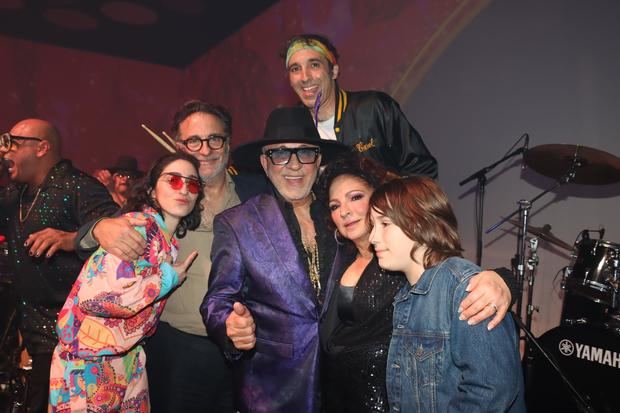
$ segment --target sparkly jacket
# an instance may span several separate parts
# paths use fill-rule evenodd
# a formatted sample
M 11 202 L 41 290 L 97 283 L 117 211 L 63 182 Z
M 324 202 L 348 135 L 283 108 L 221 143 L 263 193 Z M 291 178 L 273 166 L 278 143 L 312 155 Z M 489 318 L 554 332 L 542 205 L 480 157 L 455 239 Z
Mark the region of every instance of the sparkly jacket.
M 144 254 L 134 261 L 123 261 L 101 248 L 96 251 L 84 265 L 59 315 L 56 329 L 58 334 L 60 350 L 73 357 L 88 359 L 111 355 L 122 355 L 140 343 L 142 339 L 154 333 L 158 321 L 165 304 L 165 296 L 179 284 L 178 275 L 169 262 L 173 262 L 177 255 L 177 240 L 169 232 L 161 216 L 151 208 L 145 208 L 143 213 L 130 213 L 125 216 L 147 219 L 147 225 L 134 227 L 148 241 Z
M 112 214 L 118 208 L 104 186 L 95 179 L 73 167 L 69 160 L 62 160 L 52 168 L 41 186 L 38 197 L 28 197 L 20 186 L 7 188 L 0 196 L 0 233 L 6 234 L 9 245 L 9 259 L 12 272 L 14 276 L 13 285 L 20 298 L 18 306 L 19 327 L 29 354 L 51 353 L 58 341 L 54 329 L 58 314 L 84 262 L 75 252 L 58 251 L 50 258 L 30 256 L 24 244 L 29 235 L 48 227 L 69 232 L 75 231 L 85 223 L 101 216 Z M 22 219 L 18 218 L 22 209 Z
M 396 101 L 385 93 L 377 91 L 359 91 L 353 92 L 337 89 L 336 93 L 337 99 L 334 123 L 334 130 L 338 141 L 353 148 L 363 156 L 368 156 L 394 170 L 401 175 L 420 175 L 436 178 L 438 174 L 438 167 L 435 159 L 431 154 L 424 143 L 421 136 L 409 122 Z

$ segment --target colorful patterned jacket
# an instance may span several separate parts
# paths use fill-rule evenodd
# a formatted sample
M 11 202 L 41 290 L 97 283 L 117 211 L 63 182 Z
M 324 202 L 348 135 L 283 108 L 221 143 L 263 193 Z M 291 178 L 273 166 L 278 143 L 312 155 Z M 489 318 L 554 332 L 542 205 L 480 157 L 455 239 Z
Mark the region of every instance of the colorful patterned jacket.
M 147 337 L 153 334 L 166 301 L 165 296 L 179 284 L 178 275 L 169 262 L 174 262 L 177 255 L 177 241 L 169 232 L 161 216 L 152 208 L 145 208 L 142 213 L 130 213 L 125 216 L 146 218 L 148 222 L 146 226 L 134 227 L 147 239 L 147 246 L 143 255 L 133 262 L 123 261 L 100 248 L 88 259 L 81 271 L 59 315 L 56 329 L 62 349 L 66 352 L 65 356 L 92 359 L 102 356 L 121 355 L 129 351 Z

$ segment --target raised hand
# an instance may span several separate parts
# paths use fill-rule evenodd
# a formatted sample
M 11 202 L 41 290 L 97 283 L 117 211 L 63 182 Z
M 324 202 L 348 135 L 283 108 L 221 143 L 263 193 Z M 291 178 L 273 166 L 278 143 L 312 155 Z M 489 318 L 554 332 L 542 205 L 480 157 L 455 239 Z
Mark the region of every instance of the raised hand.
M 187 276 L 187 272 L 189 268 L 192 264 L 198 255 L 198 251 L 193 251 L 182 263 L 178 263 L 172 266 L 178 274 L 179 284 L 184 281 Z

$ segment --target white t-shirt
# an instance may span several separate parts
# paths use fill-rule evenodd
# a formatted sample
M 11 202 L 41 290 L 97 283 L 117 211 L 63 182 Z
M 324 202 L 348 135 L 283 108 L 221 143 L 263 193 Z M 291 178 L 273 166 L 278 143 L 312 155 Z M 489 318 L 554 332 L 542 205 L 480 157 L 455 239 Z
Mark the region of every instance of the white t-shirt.
M 321 139 L 326 140 L 337 140 L 336 135 L 334 129 L 334 125 L 335 115 L 324 121 L 318 121 L 317 128 Z

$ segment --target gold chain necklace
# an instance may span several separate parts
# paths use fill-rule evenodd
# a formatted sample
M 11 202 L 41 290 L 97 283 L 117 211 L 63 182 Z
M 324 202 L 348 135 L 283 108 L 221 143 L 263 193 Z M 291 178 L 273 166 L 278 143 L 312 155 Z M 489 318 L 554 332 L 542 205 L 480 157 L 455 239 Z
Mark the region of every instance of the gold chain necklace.
M 309 278 L 317 296 L 319 295 L 321 289 L 320 280 L 320 268 L 318 246 L 316 242 L 312 243 L 305 243 L 302 241 L 307 257 L 307 261 L 309 269 Z
M 26 186 L 20 193 L 19 206 L 19 221 L 20 223 L 24 223 L 28 218 L 38 198 L 41 191 L 42 187 L 39 187 L 31 204 L 26 213 L 25 217 L 22 217 L 22 209 L 23 211 L 22 203 L 23 195 L 26 190 Z

